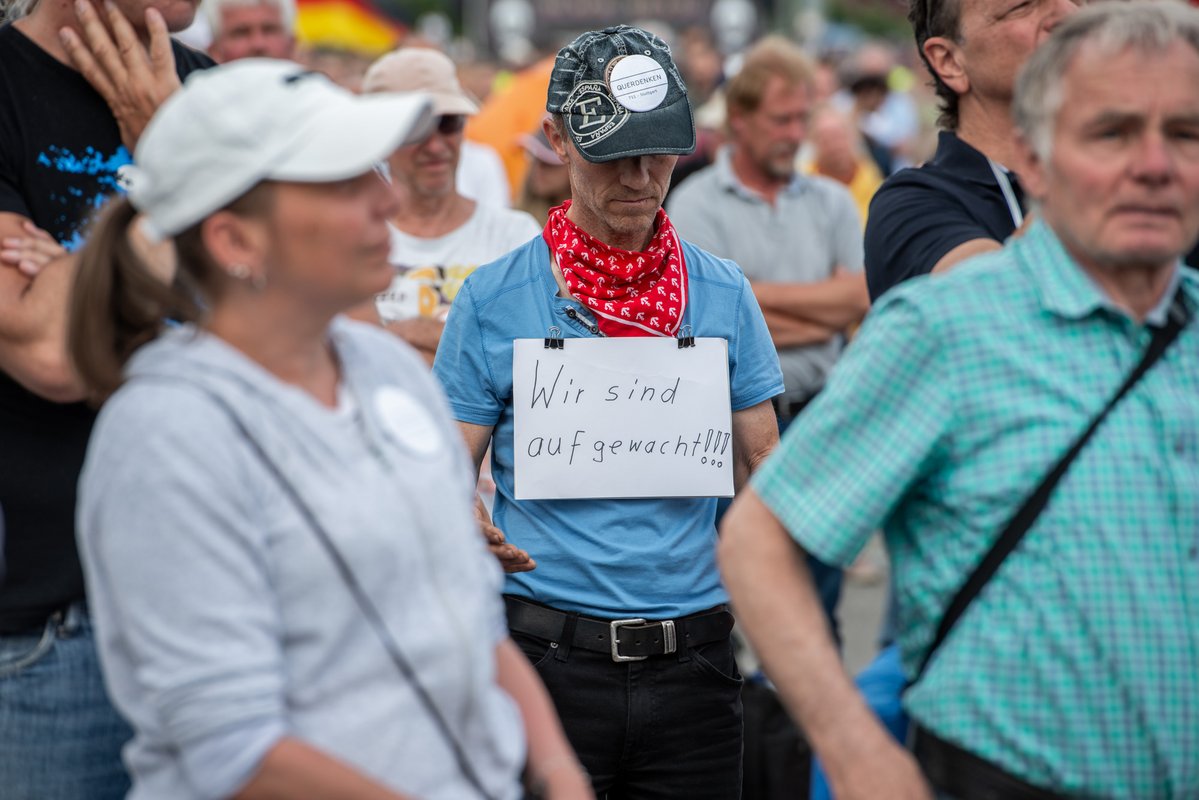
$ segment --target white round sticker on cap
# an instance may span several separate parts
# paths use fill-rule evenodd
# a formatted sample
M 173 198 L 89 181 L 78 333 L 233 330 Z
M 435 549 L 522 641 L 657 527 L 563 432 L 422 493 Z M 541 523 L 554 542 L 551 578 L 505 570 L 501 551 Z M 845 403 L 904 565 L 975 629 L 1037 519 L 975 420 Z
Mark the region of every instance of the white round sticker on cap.
M 375 392 L 374 401 L 376 411 L 385 430 L 406 449 L 422 456 L 432 456 L 442 449 L 443 438 L 433 418 L 417 399 L 408 393 L 393 387 L 385 387 Z
M 651 57 L 639 54 L 622 57 L 612 65 L 608 75 L 607 83 L 612 94 L 621 105 L 633 112 L 646 112 L 659 107 L 665 99 L 669 85 L 666 72 L 660 64 Z

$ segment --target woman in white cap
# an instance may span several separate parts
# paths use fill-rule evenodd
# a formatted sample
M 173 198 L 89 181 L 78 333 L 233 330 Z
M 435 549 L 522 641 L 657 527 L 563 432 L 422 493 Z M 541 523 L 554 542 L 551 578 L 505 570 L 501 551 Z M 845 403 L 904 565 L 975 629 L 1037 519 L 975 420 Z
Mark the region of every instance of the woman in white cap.
M 92 440 L 80 487 L 79 536 L 108 688 L 137 733 L 124 755 L 135 782 L 130 798 L 520 798 L 522 771 L 544 797 L 590 797 L 590 791 L 537 677 L 507 636 L 497 590 L 500 576 L 472 521 L 470 469 L 439 392 L 416 356 L 392 336 L 337 316 L 388 286 L 388 222 L 397 200 L 371 166 L 400 144 L 427 134 L 432 116 L 424 96 L 358 98 L 289 62 L 246 60 L 195 76 L 163 106 L 139 142 L 128 197 L 108 209 L 81 256 L 72 323 L 72 351 L 81 376 L 105 404 Z M 167 281 L 143 262 L 130 227 L 138 212 L 149 238 L 174 237 L 179 272 Z

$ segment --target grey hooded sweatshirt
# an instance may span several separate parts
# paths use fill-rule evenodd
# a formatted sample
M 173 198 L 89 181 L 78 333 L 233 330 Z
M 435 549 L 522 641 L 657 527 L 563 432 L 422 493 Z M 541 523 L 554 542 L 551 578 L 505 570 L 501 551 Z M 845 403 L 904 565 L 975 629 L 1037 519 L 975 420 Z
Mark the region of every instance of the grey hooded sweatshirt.
M 439 388 L 414 353 L 385 332 L 338 318 L 331 327 L 331 339 L 343 369 L 342 403 L 333 411 L 276 378 L 218 338 L 185 326 L 142 348 L 128 366 L 129 380 L 104 407 L 93 434 L 80 486 L 78 534 L 106 682 L 114 701 L 137 731 L 124 756 L 134 781 L 132 800 L 222 798 L 239 791 L 280 736 L 297 737 L 403 793 L 433 800 L 479 797 L 457 768 L 450 746 L 362 611 L 314 530 L 322 527 L 379 616 L 494 798 L 519 798 L 518 775 L 526 753 L 519 711 L 495 681 L 494 647 L 506 634 L 499 589 L 502 577 L 473 520 L 471 469 Z M 305 517 L 284 483 L 298 494 L 318 524 Z

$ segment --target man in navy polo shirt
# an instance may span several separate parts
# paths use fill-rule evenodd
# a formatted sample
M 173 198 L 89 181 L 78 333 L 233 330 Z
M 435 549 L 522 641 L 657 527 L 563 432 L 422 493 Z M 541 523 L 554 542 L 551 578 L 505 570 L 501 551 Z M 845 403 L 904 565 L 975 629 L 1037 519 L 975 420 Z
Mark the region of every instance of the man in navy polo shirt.
M 1023 223 L 1024 208 L 1023 193 L 1016 176 L 1007 169 L 1014 157 L 1015 133 L 1010 108 L 1016 73 L 1035 49 L 1060 21 L 1077 8 L 1075 0 L 1030 0 L 1024 3 L 995 3 L 990 0 L 912 0 L 909 15 L 920 54 L 932 75 L 936 92 L 941 101 L 940 134 L 935 158 L 919 168 L 900 171 L 885 182 L 872 201 L 865 234 L 865 262 L 869 292 L 873 300 L 898 283 L 918 275 L 942 271 L 971 256 L 995 249 Z

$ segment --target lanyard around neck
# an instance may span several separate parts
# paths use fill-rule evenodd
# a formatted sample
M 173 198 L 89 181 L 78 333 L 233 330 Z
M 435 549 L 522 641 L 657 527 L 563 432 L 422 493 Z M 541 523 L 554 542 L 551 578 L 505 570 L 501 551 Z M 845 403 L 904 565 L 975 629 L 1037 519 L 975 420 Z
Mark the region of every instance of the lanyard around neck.
M 1020 228 L 1024 220 L 1024 214 L 1018 202 L 1006 170 L 988 157 L 987 161 L 1003 195 L 1016 230 Z

